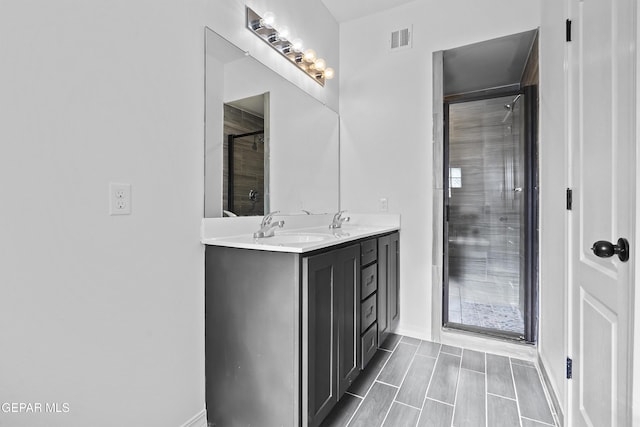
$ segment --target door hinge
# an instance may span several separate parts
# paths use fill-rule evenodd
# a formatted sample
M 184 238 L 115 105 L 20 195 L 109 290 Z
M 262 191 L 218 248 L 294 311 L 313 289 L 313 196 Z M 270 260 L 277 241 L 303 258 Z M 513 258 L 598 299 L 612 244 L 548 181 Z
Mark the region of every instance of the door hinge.
M 571 42 L 572 40 L 572 21 L 569 19 L 567 19 L 566 22 L 566 42 Z
M 567 379 L 571 379 L 572 377 L 572 359 L 567 357 L 566 362 L 566 377 Z
M 568 188 L 566 190 L 566 209 L 568 210 L 572 210 L 572 206 L 573 198 L 572 189 Z

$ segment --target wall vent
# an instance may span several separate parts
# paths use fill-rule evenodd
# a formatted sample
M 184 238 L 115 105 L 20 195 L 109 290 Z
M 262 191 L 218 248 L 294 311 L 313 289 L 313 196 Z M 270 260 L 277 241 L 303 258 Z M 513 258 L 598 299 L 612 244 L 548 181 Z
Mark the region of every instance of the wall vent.
M 410 48 L 412 47 L 412 26 L 397 30 L 391 32 L 390 45 L 390 50 L 393 51 Z

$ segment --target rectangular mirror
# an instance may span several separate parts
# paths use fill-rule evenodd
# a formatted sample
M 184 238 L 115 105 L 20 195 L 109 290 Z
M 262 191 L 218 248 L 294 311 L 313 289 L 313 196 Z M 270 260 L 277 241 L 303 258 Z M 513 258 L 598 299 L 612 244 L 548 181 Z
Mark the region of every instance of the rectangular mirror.
M 206 28 L 205 88 L 205 217 L 264 215 L 267 211 L 327 213 L 337 211 L 339 206 L 339 119 L 338 114 L 213 31 Z

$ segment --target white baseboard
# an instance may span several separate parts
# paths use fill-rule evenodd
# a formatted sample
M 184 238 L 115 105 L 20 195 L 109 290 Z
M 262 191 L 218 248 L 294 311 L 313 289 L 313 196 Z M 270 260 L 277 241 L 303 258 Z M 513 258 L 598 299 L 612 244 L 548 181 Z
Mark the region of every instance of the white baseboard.
M 181 427 L 207 427 L 206 410 L 206 408 L 203 408 L 199 413 L 195 415 L 183 424 L 182 425 Z
M 430 341 L 431 337 L 426 333 L 425 333 L 418 328 L 407 327 L 406 325 L 400 325 L 392 332 L 398 335 L 407 336 L 413 338 Z
M 559 403 L 558 396 L 555 390 L 549 377 L 545 366 L 544 359 L 538 353 L 538 364 L 539 368 L 546 391 L 549 395 L 551 403 L 553 407 L 554 413 L 553 415 L 557 418 L 556 421 L 560 427 L 562 427 L 565 425 L 564 414 L 561 407 Z

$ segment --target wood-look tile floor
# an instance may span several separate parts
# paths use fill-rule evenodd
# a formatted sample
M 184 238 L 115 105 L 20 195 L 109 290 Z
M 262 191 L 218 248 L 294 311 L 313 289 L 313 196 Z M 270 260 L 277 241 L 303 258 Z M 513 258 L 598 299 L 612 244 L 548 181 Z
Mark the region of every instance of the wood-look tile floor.
M 555 418 L 545 394 L 537 368 L 532 362 L 395 335 L 391 335 L 323 423 L 321 427 L 338 426 L 363 427 L 392 426 L 405 427 L 542 427 L 556 426 Z

